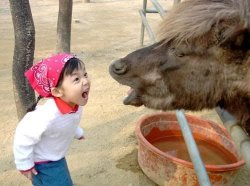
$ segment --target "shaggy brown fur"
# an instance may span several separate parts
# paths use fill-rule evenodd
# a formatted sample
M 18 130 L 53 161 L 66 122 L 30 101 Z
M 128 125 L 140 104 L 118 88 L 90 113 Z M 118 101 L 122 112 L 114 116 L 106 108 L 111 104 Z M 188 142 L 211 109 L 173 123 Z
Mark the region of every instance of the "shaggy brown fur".
M 249 5 L 250 5 L 249 0 L 193 0 L 189 0 L 183 2 L 179 4 L 171 11 L 167 14 L 167 18 L 163 22 L 160 27 L 159 35 L 159 39 L 164 41 L 166 43 L 172 40 L 178 43 L 185 41 L 187 42 L 195 38 L 204 36 L 210 31 L 213 26 L 217 25 L 226 20 L 228 21 L 228 24 L 225 24 L 225 30 L 221 36 L 221 42 L 229 37 L 239 28 L 249 28 L 250 24 Z
M 125 104 L 137 106 L 144 105 L 151 108 L 165 110 L 179 109 L 182 108 L 190 110 L 200 110 L 204 108 L 212 108 L 219 106 L 226 109 L 230 112 L 243 124 L 250 122 L 250 4 L 249 0 L 190 0 L 179 4 L 170 11 L 161 25 L 159 41 L 153 45 L 133 52 L 125 57 L 110 64 L 110 73 L 112 77 L 122 84 L 130 86 L 133 90 L 130 94 L 124 101 Z

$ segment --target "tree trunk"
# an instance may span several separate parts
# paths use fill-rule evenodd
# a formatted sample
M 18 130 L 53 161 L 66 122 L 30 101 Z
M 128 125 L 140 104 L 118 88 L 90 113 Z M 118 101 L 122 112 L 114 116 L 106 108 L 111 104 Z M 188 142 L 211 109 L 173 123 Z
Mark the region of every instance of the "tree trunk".
M 57 31 L 57 39 L 56 50 L 58 53 L 61 52 L 70 52 L 71 31 L 72 12 L 72 0 L 59 0 L 59 10 L 58 14 Z
M 13 23 L 15 36 L 15 41 L 13 61 L 12 71 L 13 89 L 18 118 L 21 119 L 24 115 L 29 105 L 35 101 L 35 95 L 33 89 L 29 85 L 23 73 L 32 66 L 34 57 L 35 39 L 35 30 L 31 11 L 30 9 L 29 0 L 9 0 Z

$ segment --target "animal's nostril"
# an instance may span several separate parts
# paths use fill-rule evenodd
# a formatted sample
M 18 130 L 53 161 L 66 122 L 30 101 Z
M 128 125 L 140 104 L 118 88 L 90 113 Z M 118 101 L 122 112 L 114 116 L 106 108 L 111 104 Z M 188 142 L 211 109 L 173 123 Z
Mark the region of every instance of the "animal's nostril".
M 114 73 L 119 74 L 120 75 L 125 73 L 127 69 L 127 68 L 126 64 L 122 63 L 120 60 L 115 62 L 114 61 L 113 68 Z

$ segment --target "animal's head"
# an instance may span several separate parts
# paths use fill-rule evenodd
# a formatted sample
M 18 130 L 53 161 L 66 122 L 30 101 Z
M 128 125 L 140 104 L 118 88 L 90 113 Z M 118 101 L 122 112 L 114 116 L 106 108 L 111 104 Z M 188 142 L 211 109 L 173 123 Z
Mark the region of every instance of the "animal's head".
M 131 87 L 132 91 L 124 101 L 125 104 L 137 106 L 144 105 L 148 107 L 165 110 L 183 108 L 193 110 L 198 110 L 204 108 L 212 108 L 219 104 L 225 104 L 230 96 L 241 96 L 238 89 L 242 88 L 244 96 L 250 89 L 249 70 L 250 62 L 249 58 L 250 54 L 250 5 L 248 0 L 227 0 L 223 1 L 215 0 L 190 0 L 179 4 L 168 13 L 161 26 L 160 35 L 160 41 L 148 47 L 137 50 L 114 62 L 110 66 L 110 73 L 112 77 L 120 83 Z

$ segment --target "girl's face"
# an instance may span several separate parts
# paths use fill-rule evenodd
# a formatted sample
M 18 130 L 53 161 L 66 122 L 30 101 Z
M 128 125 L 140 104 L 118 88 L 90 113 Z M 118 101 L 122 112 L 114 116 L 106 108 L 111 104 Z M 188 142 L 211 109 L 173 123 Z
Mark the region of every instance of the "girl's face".
M 78 70 L 72 71 L 74 72 L 70 75 L 65 76 L 60 87 L 59 88 L 62 94 L 62 95 L 60 98 L 71 106 L 79 105 L 82 106 L 86 105 L 88 98 L 90 87 L 90 81 L 87 73 L 84 66 L 82 67 L 84 68 L 79 68 Z

